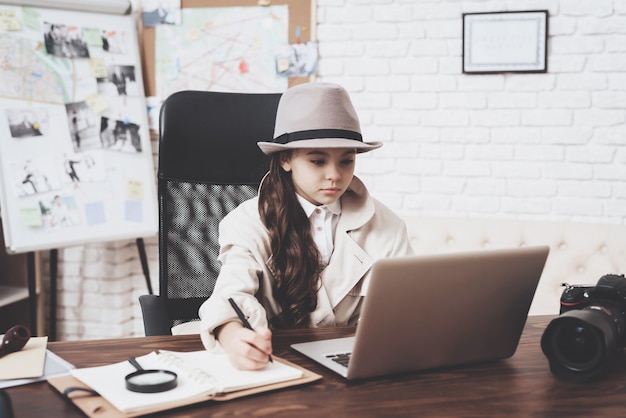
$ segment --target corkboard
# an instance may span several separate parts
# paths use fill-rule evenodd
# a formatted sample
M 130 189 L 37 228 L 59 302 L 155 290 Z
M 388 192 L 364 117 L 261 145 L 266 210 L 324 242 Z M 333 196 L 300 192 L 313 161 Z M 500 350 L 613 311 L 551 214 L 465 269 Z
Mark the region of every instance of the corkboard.
M 269 5 L 287 5 L 289 12 L 289 43 L 307 42 L 315 39 L 315 25 L 313 5 L 314 0 L 217 0 L 182 0 L 182 8 L 225 7 L 231 7 Z M 155 27 L 144 27 L 140 13 L 139 18 L 139 28 L 143 77 L 146 97 L 155 96 L 156 92 L 155 61 Z M 309 81 L 311 77 L 289 78 L 289 87 Z M 300 36 L 296 39 L 296 29 L 299 25 L 300 29 Z

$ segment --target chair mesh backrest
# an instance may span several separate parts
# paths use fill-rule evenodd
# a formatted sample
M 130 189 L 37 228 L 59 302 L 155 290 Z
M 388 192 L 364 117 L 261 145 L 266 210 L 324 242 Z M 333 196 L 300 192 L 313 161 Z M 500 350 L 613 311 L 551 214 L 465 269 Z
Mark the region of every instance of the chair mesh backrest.
M 163 223 L 166 227 L 166 249 L 167 294 L 168 298 L 207 298 L 212 293 L 220 267 L 217 257 L 219 253 L 218 234 L 219 223 L 224 216 L 244 201 L 256 195 L 257 185 L 222 185 L 167 181 L 164 200 Z
M 161 107 L 160 125 L 158 180 L 159 216 L 159 295 L 165 299 L 171 325 L 198 319 L 198 308 L 212 293 L 220 268 L 217 258 L 219 252 L 218 227 L 222 218 L 244 201 L 256 195 L 261 180 L 269 166 L 269 158 L 261 152 L 256 143 L 263 139 L 271 139 L 280 93 L 252 94 L 190 91 L 176 92 L 168 97 Z

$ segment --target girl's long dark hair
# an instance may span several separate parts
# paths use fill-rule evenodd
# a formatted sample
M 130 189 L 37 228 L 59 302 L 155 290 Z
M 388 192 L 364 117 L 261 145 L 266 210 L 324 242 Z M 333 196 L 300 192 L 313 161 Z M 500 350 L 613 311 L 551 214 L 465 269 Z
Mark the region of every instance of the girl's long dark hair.
M 290 172 L 284 171 L 280 165 L 282 152 L 272 155 L 269 172 L 263 182 L 259 191 L 259 211 L 261 219 L 269 233 L 275 279 L 273 286 L 273 294 L 281 309 L 281 313 L 271 321 L 275 328 L 305 328 L 311 326 L 309 314 L 316 309 L 317 301 L 318 280 L 322 269 L 319 252 L 310 231 L 310 222 L 297 199 Z

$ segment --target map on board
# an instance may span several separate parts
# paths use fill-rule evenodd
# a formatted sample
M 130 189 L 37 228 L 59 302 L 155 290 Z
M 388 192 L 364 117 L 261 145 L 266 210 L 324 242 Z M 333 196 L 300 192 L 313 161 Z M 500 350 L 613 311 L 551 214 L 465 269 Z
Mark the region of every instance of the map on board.
M 40 102 L 65 103 L 71 101 L 72 92 L 74 83 L 72 64 L 70 60 L 61 60 L 41 52 L 43 47 L 43 42 L 29 39 L 12 37 L 5 34 L 0 34 L 0 56 L 2 60 L 0 64 L 0 77 L 2 81 L 0 85 L 0 96 L 8 98 L 21 99 L 26 98 Z
M 183 90 L 230 91 L 257 93 L 270 92 L 283 92 L 287 87 L 288 79 L 277 74 L 275 52 L 288 43 L 288 8 L 285 4 L 261 7 L 223 7 L 182 9 L 182 25 L 160 25 L 155 28 L 155 65 L 156 95 L 161 98 L 165 98 L 174 92 Z

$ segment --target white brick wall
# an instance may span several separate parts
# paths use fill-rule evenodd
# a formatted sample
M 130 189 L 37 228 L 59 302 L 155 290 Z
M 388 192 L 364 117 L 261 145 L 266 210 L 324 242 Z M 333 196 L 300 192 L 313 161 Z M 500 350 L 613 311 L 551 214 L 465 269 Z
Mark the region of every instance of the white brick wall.
M 357 172 L 367 180 L 373 193 L 399 211 L 465 216 L 484 216 L 565 219 L 622 223 L 626 220 L 626 201 L 620 193 L 624 188 L 624 148 L 626 144 L 626 79 L 625 7 L 623 1 L 489 1 L 319 1 L 318 22 L 320 57 L 319 80 L 345 84 L 351 93 L 368 139 L 381 139 L 387 143 L 382 150 L 360 157 Z M 463 75 L 461 71 L 461 14 L 465 12 L 548 9 L 550 13 L 548 74 L 529 74 Z
M 318 80 L 341 83 L 350 91 L 367 139 L 385 141 L 383 149 L 358 157 L 357 172 L 367 183 L 373 194 L 398 211 L 438 215 L 573 220 L 622 224 L 626 222 L 626 0 L 510 0 L 317 0 L 317 35 L 319 46 Z M 59 250 L 59 339 L 77 339 L 141 335 L 143 331 L 137 298 L 146 289 L 134 241 Z M 461 14 L 466 12 L 549 9 L 548 74 L 463 75 L 461 71 Z M 158 290 L 157 238 L 146 240 L 154 289 Z

